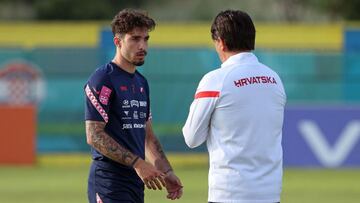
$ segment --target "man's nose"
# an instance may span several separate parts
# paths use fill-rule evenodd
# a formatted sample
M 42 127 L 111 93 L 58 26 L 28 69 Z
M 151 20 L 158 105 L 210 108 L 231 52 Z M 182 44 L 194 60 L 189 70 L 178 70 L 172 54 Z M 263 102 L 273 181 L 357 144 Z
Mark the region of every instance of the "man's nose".
M 148 45 L 147 46 L 147 42 L 144 40 L 140 42 L 139 49 L 142 50 L 146 50 Z

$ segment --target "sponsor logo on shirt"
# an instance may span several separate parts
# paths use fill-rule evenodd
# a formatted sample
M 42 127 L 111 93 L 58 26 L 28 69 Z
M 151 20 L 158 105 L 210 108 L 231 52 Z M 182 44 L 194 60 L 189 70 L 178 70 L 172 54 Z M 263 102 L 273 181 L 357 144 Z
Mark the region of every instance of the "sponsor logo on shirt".
M 123 100 L 123 103 L 122 108 L 130 108 L 129 100 Z
M 147 105 L 147 101 L 139 101 L 140 108 L 141 107 L 146 107 Z
M 146 126 L 146 124 L 134 124 L 133 128 L 145 128 Z
M 277 84 L 277 83 L 274 77 L 264 76 L 256 76 L 252 77 L 242 78 L 233 82 L 236 87 L 240 87 L 248 85 L 261 83 L 266 84 Z
M 133 112 L 133 117 L 134 119 L 138 119 L 139 117 L 138 116 L 138 112 L 136 111 Z
M 142 87 L 140 87 L 140 92 L 143 93 L 144 92 L 144 88 Z
M 129 116 L 129 111 L 123 111 L 126 116 L 122 117 L 123 120 L 127 120 L 132 118 Z
M 133 124 L 123 124 L 123 128 L 121 129 L 130 129 L 135 128 L 133 129 L 145 128 L 146 126 L 146 124 L 142 124 L 136 123 L 135 124 L 131 125 Z
M 123 129 L 132 129 L 132 124 L 123 124 L 122 130 Z
M 133 106 L 139 107 L 139 102 L 136 100 L 131 100 L 130 103 L 131 107 L 135 107 Z
M 100 104 L 101 103 L 105 105 L 107 105 L 109 100 L 109 98 L 111 94 L 112 90 L 109 88 L 105 86 L 102 86 L 99 97 Z
M 144 112 L 140 112 L 139 114 L 140 118 L 146 118 L 146 113 Z

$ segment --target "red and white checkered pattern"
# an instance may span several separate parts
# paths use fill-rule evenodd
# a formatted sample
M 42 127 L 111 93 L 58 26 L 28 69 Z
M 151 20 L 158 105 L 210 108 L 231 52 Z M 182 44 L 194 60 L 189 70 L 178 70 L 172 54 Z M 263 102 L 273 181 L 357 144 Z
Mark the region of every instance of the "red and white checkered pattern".
M 39 89 L 42 83 L 40 76 L 40 72 L 33 68 L 28 64 L 17 62 L 6 65 L 3 69 L 0 70 L 0 104 L 10 105 L 17 106 L 30 105 L 38 103 L 41 97 Z
M 95 96 L 92 92 L 89 86 L 87 85 L 85 89 L 85 92 L 88 98 L 92 104 L 103 118 L 106 123 L 108 122 L 108 116 L 106 112 L 101 105 Z

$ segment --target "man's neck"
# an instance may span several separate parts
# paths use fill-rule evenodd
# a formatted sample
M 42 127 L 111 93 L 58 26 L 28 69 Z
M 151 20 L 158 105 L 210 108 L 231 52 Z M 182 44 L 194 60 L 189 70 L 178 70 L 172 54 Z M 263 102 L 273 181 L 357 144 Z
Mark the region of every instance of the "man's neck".
M 121 54 L 116 54 L 113 60 L 111 61 L 114 63 L 122 69 L 127 72 L 131 73 L 135 73 L 136 69 L 136 66 L 131 63 L 120 55 Z
M 243 50 L 241 51 L 229 51 L 223 52 L 221 56 L 220 57 L 221 62 L 223 63 L 229 58 L 232 56 L 233 56 L 240 53 L 251 52 L 250 50 Z
M 236 51 L 238 52 L 236 52 L 230 51 L 232 52 L 228 51 L 227 52 L 223 52 L 220 57 L 221 62 L 223 63 L 229 58 L 232 56 L 237 54 L 241 52 Z

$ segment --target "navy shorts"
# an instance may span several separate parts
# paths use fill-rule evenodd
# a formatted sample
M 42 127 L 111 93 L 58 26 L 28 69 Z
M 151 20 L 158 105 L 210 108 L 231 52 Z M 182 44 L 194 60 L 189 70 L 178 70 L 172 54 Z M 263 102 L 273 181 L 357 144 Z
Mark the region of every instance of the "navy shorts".
M 97 203 L 100 201 L 96 201 L 100 198 L 103 203 L 144 203 L 144 184 L 133 169 L 125 168 L 121 168 L 117 167 L 110 163 L 101 161 L 94 161 L 91 165 L 88 181 L 88 197 L 89 203 Z

